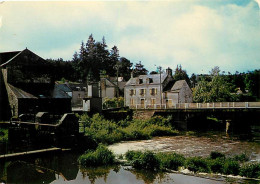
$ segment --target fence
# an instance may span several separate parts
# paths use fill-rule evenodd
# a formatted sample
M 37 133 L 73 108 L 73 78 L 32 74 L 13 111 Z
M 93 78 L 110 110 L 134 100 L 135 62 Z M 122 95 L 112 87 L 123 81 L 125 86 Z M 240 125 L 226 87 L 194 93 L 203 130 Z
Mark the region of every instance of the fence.
M 226 109 L 245 108 L 260 108 L 260 102 L 214 102 L 212 103 L 184 103 L 166 104 L 141 104 L 131 105 L 130 108 L 133 109 Z

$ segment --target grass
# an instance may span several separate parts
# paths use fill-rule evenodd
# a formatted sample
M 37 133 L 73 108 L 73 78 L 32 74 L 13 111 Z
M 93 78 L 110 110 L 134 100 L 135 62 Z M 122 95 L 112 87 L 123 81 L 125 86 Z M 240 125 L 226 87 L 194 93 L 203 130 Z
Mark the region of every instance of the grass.
M 171 126 L 171 118 L 164 118 L 160 116 L 155 116 L 148 120 L 130 120 L 127 118 L 118 122 L 107 120 L 102 116 L 98 114 L 96 114 L 91 117 L 84 115 L 80 116 L 81 123 L 85 125 L 85 135 L 90 136 L 93 140 L 97 142 L 97 143 L 110 144 L 122 141 L 133 140 L 138 140 L 149 139 L 155 136 L 161 136 L 176 135 L 180 133 Z

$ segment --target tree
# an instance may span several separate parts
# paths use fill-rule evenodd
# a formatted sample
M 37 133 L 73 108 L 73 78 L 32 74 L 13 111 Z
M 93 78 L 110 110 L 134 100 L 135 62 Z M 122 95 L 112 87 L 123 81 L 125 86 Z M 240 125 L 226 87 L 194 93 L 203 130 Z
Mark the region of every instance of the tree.
M 143 66 L 140 60 L 139 63 L 137 63 L 135 64 L 133 72 L 134 76 L 135 77 L 141 75 L 147 75 L 148 71 L 148 70 L 144 68 L 144 64 Z
M 121 66 L 119 72 L 119 76 L 122 76 L 126 82 L 127 81 L 130 79 L 132 70 L 131 68 L 133 64 L 134 63 L 129 62 L 131 61 L 127 59 L 128 58 L 122 57 L 120 59 Z
M 191 86 L 193 88 L 194 88 L 197 82 L 197 77 L 193 72 L 190 78 Z
M 196 102 L 217 102 L 232 101 L 236 101 L 236 96 L 231 94 L 231 84 L 226 81 L 224 76 L 219 74 L 221 73 L 220 72 L 219 67 L 216 67 L 212 69 L 210 73 L 211 79 L 212 80 L 208 81 L 204 78 L 202 78 L 194 89 L 193 94 L 193 100 Z
M 179 67 L 178 64 L 175 70 L 175 72 L 173 76 L 173 79 L 177 81 L 180 80 L 184 80 L 189 84 L 187 85 L 191 86 L 191 83 L 186 71 L 187 70 L 183 70 L 181 64 Z

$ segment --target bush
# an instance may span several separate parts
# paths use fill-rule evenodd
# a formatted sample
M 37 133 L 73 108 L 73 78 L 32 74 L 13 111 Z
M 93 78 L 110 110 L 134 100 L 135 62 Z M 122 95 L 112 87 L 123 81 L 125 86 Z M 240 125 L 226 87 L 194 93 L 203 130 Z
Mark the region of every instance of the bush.
M 110 165 L 114 163 L 115 156 L 108 148 L 101 144 L 99 144 L 98 148 L 94 151 L 89 151 L 85 154 L 84 154 L 79 157 L 79 161 L 80 165 L 85 166 L 97 166 L 106 165 Z
M 144 153 L 139 151 L 128 151 L 125 155 L 127 160 L 131 161 L 133 167 L 139 169 L 155 170 L 159 170 L 160 168 L 160 161 L 154 153 L 150 151 L 145 151 Z
M 240 175 L 243 176 L 252 178 L 256 178 L 260 179 L 260 163 L 251 163 L 243 165 L 240 169 Z
M 211 160 L 210 168 L 213 173 L 223 173 L 224 166 L 225 160 L 223 157 L 219 157 L 213 160 Z
M 212 151 L 210 154 L 210 158 L 213 159 L 221 158 L 225 158 L 225 155 L 222 153 L 216 151 Z
M 229 159 L 225 161 L 223 169 L 223 173 L 228 175 L 229 174 L 238 175 L 239 173 L 240 166 L 238 162 L 232 159 Z
M 209 162 L 210 161 L 200 157 L 191 157 L 193 158 L 188 158 L 186 161 L 186 166 L 190 171 L 199 172 L 205 172 L 209 173 L 210 171 Z
M 184 166 L 185 162 L 185 160 L 184 156 L 176 153 L 158 153 L 157 156 L 159 160 L 160 160 L 163 167 L 165 168 L 172 169 L 178 171 L 178 168 L 182 166 Z
M 134 168 L 140 169 L 155 170 L 159 170 L 160 168 L 160 162 L 159 160 L 153 152 L 149 151 L 146 151 L 140 155 L 138 159 L 133 160 L 132 164 Z
M 89 117 L 89 116 L 85 114 L 81 116 L 80 115 L 81 127 L 85 127 L 85 135 L 89 136 L 95 141 L 99 143 L 110 144 L 124 140 L 134 140 L 149 139 L 153 136 L 178 135 L 178 131 L 174 130 L 169 126 L 165 126 L 169 124 L 170 118 L 164 118 L 160 116 L 158 117 L 154 117 L 149 120 L 134 120 L 130 121 L 126 120 L 122 120 L 117 123 L 114 121 L 107 120 L 102 116 L 98 114 L 93 115 L 93 117 Z
M 249 161 L 249 157 L 246 153 L 242 153 L 242 154 L 234 156 L 234 160 L 238 161 L 243 162 Z
M 126 152 L 125 156 L 128 161 L 132 161 L 136 159 L 139 159 L 142 153 L 141 151 L 130 151 L 130 150 Z

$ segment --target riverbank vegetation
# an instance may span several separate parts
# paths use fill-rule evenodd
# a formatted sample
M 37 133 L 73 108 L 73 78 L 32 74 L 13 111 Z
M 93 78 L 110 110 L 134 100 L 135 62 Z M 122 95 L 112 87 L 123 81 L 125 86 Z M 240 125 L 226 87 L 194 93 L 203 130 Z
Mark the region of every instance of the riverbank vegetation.
M 95 151 L 88 151 L 84 154 L 79 157 L 79 161 L 80 165 L 87 166 L 101 166 L 111 165 L 115 163 L 115 156 L 108 148 L 101 144 L 99 144 L 99 145 Z
M 173 128 L 171 124 L 171 117 L 166 118 L 159 116 L 155 116 L 148 120 L 131 120 L 128 118 L 117 122 L 112 120 L 107 120 L 102 115 L 96 114 L 91 117 L 85 114 L 80 117 L 81 127 L 82 127 L 80 131 L 84 131 L 86 136 L 98 143 L 111 144 L 117 142 L 130 140 L 134 140 L 149 139 L 155 136 L 162 136 L 177 135 L 178 131 Z
M 162 170 L 169 169 L 177 171 L 185 168 L 193 172 L 216 173 L 224 174 L 229 175 L 239 175 L 252 178 L 256 178 L 260 179 L 260 163 L 245 163 L 249 160 L 246 154 L 237 155 L 233 157 L 227 157 L 223 154 L 218 152 L 212 152 L 209 157 L 205 158 L 199 157 L 193 157 L 185 158 L 183 155 L 175 153 L 154 153 L 150 151 L 141 152 L 139 151 L 128 151 L 125 156 L 126 158 L 131 164 L 134 168 L 141 169 L 158 170 Z
M 195 173 L 201 172 L 206 173 L 218 173 L 228 175 L 239 175 L 241 176 L 260 179 L 260 162 L 253 163 L 249 163 L 246 154 L 242 154 L 231 157 L 226 157 L 223 153 L 215 152 L 211 152 L 210 156 L 206 158 L 200 157 L 189 157 L 187 158 L 180 154 L 174 153 L 155 153 L 151 151 L 129 151 L 123 156 L 127 161 L 133 168 L 138 169 L 152 171 L 165 171 L 170 170 L 179 171 L 185 169 Z M 80 165 L 85 167 L 105 165 L 105 166 L 115 164 L 115 155 L 105 146 L 100 144 L 96 150 L 97 151 L 90 151 L 80 156 L 79 161 Z
M 2 128 L 0 128 L 0 142 L 7 142 L 8 138 L 8 129 Z

